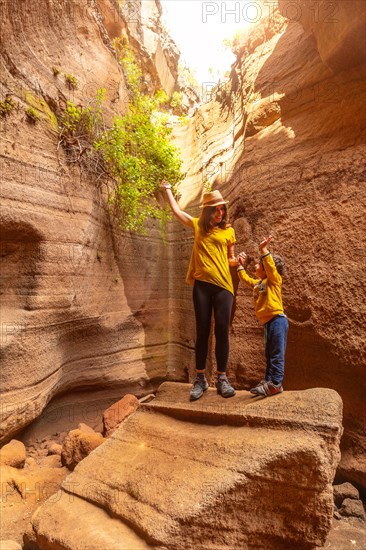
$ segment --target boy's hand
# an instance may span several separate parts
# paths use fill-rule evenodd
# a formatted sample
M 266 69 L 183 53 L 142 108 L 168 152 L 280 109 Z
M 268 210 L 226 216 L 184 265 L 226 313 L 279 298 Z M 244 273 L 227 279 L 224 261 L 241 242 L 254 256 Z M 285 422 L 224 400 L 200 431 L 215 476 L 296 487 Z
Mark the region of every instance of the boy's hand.
M 271 236 L 270 234 L 268 237 L 264 238 L 262 242 L 259 245 L 259 249 L 262 254 L 266 254 L 268 252 L 267 248 L 266 248 L 269 243 L 273 238 L 272 234 Z
M 237 258 L 238 263 L 243 266 L 244 266 L 245 262 L 247 258 L 247 254 L 244 252 L 240 252 Z

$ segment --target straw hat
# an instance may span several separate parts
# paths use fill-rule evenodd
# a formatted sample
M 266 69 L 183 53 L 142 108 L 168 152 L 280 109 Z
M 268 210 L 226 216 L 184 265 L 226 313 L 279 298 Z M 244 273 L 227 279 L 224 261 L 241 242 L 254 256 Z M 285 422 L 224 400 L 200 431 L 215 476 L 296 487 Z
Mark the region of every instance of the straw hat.
M 203 208 L 209 206 L 217 206 L 222 204 L 226 204 L 229 202 L 224 200 L 219 190 L 215 190 L 213 191 L 204 193 L 202 198 L 202 202 L 199 208 Z

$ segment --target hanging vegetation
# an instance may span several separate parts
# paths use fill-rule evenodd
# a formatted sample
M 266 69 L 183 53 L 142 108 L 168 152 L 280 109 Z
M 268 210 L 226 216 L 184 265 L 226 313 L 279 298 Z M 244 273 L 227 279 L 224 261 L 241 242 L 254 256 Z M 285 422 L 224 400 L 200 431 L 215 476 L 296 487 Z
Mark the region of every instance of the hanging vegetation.
M 173 187 L 185 177 L 181 170 L 182 163 L 178 150 L 170 141 L 171 130 L 167 125 L 168 114 L 159 112 L 159 106 L 167 102 L 166 94 L 160 90 L 153 98 L 142 92 L 142 74 L 131 49 L 120 41 L 115 41 L 114 45 L 118 61 L 124 69 L 129 91 L 129 102 L 126 114 L 115 118 L 112 127 L 106 127 L 103 111 L 103 101 L 106 93 L 106 89 L 99 90 L 96 98 L 87 106 L 78 106 L 69 101 L 60 121 L 60 143 L 66 148 L 69 162 L 76 162 L 95 177 L 97 182 L 106 184 L 108 191 L 108 202 L 122 229 L 144 233 L 146 219 L 150 217 L 166 220 L 168 212 L 159 206 L 156 197 L 162 178 L 168 179 Z

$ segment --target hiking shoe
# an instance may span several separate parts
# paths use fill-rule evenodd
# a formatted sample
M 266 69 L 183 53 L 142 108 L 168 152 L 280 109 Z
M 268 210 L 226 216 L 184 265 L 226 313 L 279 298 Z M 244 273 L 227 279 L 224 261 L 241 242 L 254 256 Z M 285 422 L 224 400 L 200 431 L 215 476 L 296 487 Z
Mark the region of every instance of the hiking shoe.
M 260 396 L 272 396 L 283 392 L 283 388 L 281 384 L 276 385 L 271 381 L 267 381 L 269 382 L 264 382 L 264 384 L 256 387 L 257 388 L 253 388 L 253 393 Z
M 197 376 L 194 380 L 192 389 L 190 393 L 190 401 L 193 401 L 199 399 L 203 394 L 203 392 L 207 390 L 209 386 L 207 381 L 205 377 L 201 378 Z
M 235 395 L 235 390 L 231 385 L 227 377 L 226 376 L 223 376 L 219 377 L 216 383 L 217 391 L 217 393 L 226 398 L 231 397 Z
M 250 389 L 250 392 L 256 394 L 257 392 L 257 388 L 263 385 L 266 381 L 265 379 L 262 379 L 256 386 Z

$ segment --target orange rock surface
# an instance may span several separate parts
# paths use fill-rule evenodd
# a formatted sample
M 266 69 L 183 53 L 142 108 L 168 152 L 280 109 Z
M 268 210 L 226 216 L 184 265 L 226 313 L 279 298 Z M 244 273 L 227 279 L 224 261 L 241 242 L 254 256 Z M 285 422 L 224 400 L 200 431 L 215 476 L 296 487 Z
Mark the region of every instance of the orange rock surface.
M 102 193 L 79 168 L 68 165 L 63 150 L 58 147 L 56 114 L 68 101 L 87 103 L 100 87 L 107 87 L 107 117 L 126 110 L 126 84 L 110 46 L 114 37 L 127 34 L 141 58 L 151 91 L 161 86 L 169 91 L 176 76 L 177 57 L 159 25 L 155 34 L 143 31 L 142 21 L 159 22 L 159 2 L 149 2 L 152 13 L 119 14 L 116 0 L 68 2 L 45 0 L 41 3 L 15 1 L 3 5 L 2 97 L 9 93 L 20 105 L 1 121 L 2 188 L 1 235 L 2 351 L 2 441 L 6 441 L 40 415 L 52 397 L 75 390 L 111 389 L 140 396 L 152 392 L 163 379 L 186 381 L 194 366 L 194 321 L 190 288 L 183 284 L 192 244 L 191 233 L 173 223 L 166 244 L 154 221 L 147 237 L 124 234 L 112 226 Z M 365 324 L 366 314 L 364 272 L 365 198 L 365 86 L 366 74 L 361 25 L 365 14 L 363 1 L 336 2 L 337 18 L 333 22 L 321 10 L 315 22 L 307 10 L 308 2 L 298 0 L 299 16 L 290 20 L 276 12 L 239 41 L 230 85 L 220 87 L 186 126 L 176 129 L 175 138 L 183 153 L 187 176 L 181 188 L 181 205 L 197 216 L 204 177 L 208 176 L 230 201 L 230 214 L 238 239 L 237 251 L 244 250 L 255 258 L 259 240 L 270 231 L 274 236 L 273 251 L 282 254 L 288 266 L 284 287 L 284 304 L 290 323 L 285 380 L 286 391 L 323 386 L 337 390 L 344 401 L 344 425 L 342 474 L 366 487 L 364 412 L 365 380 Z M 238 388 L 246 389 L 263 374 L 262 331 L 253 315 L 251 294 L 239 286 L 231 336 L 230 375 Z M 35 124 L 29 124 L 24 110 L 32 105 L 41 119 Z M 67 73 L 77 77 L 77 87 L 71 91 L 65 80 Z M 211 356 L 208 372 L 215 367 Z M 320 11 L 327 3 L 317 2 Z

